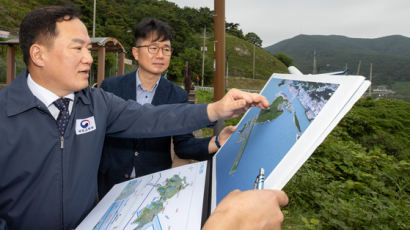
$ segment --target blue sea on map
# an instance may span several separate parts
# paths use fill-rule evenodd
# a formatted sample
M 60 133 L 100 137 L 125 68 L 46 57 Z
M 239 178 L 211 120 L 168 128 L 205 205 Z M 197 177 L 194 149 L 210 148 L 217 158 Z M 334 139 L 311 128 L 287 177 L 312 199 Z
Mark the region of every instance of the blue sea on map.
M 265 177 L 270 174 L 280 161 L 287 153 L 297 140 L 297 136 L 301 136 L 311 122 L 305 114 L 305 109 L 301 103 L 299 95 L 293 95 L 289 90 L 288 84 L 281 84 L 282 79 L 271 78 L 261 94 L 263 95 L 272 103 L 279 93 L 291 101 L 292 111 L 286 110 L 278 117 L 272 121 L 261 123 L 255 123 L 249 137 L 244 151 L 235 171 L 231 172 L 232 167 L 243 143 L 238 141 L 241 135 L 238 131 L 242 129 L 247 122 L 259 114 L 260 108 L 251 108 L 238 125 L 237 129 L 223 147 L 216 157 L 216 174 L 217 204 L 230 192 L 235 189 L 246 190 L 253 189 L 255 179 L 258 174 L 260 168 L 264 168 L 265 172 Z M 337 89 L 337 85 L 327 84 L 321 84 L 331 88 L 333 92 Z M 295 112 L 300 126 L 300 133 L 294 121 Z M 324 103 L 328 102 L 325 99 Z

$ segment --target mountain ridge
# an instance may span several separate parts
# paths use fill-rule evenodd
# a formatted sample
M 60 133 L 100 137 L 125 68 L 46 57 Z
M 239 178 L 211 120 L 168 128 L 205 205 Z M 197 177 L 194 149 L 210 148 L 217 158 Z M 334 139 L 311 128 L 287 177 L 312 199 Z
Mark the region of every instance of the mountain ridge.
M 350 74 L 356 74 L 360 60 L 361 65 L 359 74 L 369 76 L 370 67 L 370 63 L 373 63 L 373 80 L 376 85 L 386 84 L 390 85 L 397 81 L 410 81 L 410 38 L 400 35 L 393 35 L 377 38 L 352 38 L 340 35 L 309 35 L 301 34 L 289 39 L 287 39 L 265 48 L 269 53 L 276 54 L 282 52 L 292 57 L 297 67 L 304 73 L 311 73 L 313 69 L 313 57 L 315 52 L 317 63 L 319 73 L 336 71 L 345 69 L 346 65 L 350 70 Z

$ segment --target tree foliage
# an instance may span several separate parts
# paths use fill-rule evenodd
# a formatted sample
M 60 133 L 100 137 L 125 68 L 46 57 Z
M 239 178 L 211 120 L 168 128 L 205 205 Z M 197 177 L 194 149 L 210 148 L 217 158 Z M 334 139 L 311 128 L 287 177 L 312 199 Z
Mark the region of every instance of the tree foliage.
M 280 53 L 276 55 L 275 56 L 275 57 L 288 67 L 293 65 L 293 59 L 289 56 L 284 53 L 280 52 L 282 53 Z
M 244 38 L 251 43 L 259 47 L 263 46 L 262 45 L 262 41 L 258 35 L 256 33 L 250 32 L 251 33 L 247 33 Z
M 361 62 L 360 75 L 369 76 L 370 62 L 373 66 L 372 75 L 372 84 L 377 85 L 386 84 L 390 85 L 398 81 L 410 81 L 410 50 L 410 38 L 398 35 L 396 35 L 373 39 L 351 38 L 335 35 L 300 35 L 280 42 L 266 48 L 270 53 L 275 54 L 282 52 L 290 55 L 303 73 L 311 73 L 313 68 L 313 62 L 314 50 L 316 54 L 318 73 L 341 71 L 347 67 L 351 70 L 350 74 L 356 74 L 360 60 Z
M 243 31 L 239 28 L 239 23 L 232 23 L 226 22 L 225 24 L 226 32 L 230 34 L 239 38 L 244 39 Z

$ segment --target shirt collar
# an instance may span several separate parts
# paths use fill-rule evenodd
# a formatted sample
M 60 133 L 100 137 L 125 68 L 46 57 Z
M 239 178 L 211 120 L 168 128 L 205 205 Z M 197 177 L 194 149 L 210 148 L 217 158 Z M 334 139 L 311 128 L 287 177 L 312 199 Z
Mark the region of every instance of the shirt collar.
M 160 76 L 158 79 L 151 90 L 147 90 L 143 88 L 139 77 L 139 70 L 137 70 L 136 73 L 136 79 L 137 89 L 138 89 L 151 92 L 156 90 L 157 87 L 161 78 Z
M 38 84 L 34 81 L 29 72 L 27 79 L 27 83 L 28 87 L 33 94 L 35 96 L 48 107 L 56 100 L 60 98 L 55 94 L 54 93 Z M 64 96 L 64 98 L 68 98 L 73 101 L 74 99 L 74 93 L 67 94 L 69 95 Z

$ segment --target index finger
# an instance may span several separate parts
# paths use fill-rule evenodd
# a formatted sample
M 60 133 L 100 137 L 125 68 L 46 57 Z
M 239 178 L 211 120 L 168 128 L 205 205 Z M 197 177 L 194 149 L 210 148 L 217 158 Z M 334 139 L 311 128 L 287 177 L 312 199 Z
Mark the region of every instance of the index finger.
M 264 109 L 268 108 L 270 104 L 268 100 L 267 100 L 265 96 L 258 94 L 253 94 L 252 97 L 252 102 L 253 100 L 252 105 L 255 106 L 260 107 L 260 108 Z
M 230 90 L 231 96 L 232 96 L 234 100 L 242 99 L 246 101 L 246 103 L 250 104 L 250 102 L 251 104 L 253 100 L 251 94 L 252 93 L 250 93 L 236 89 L 232 89 Z

